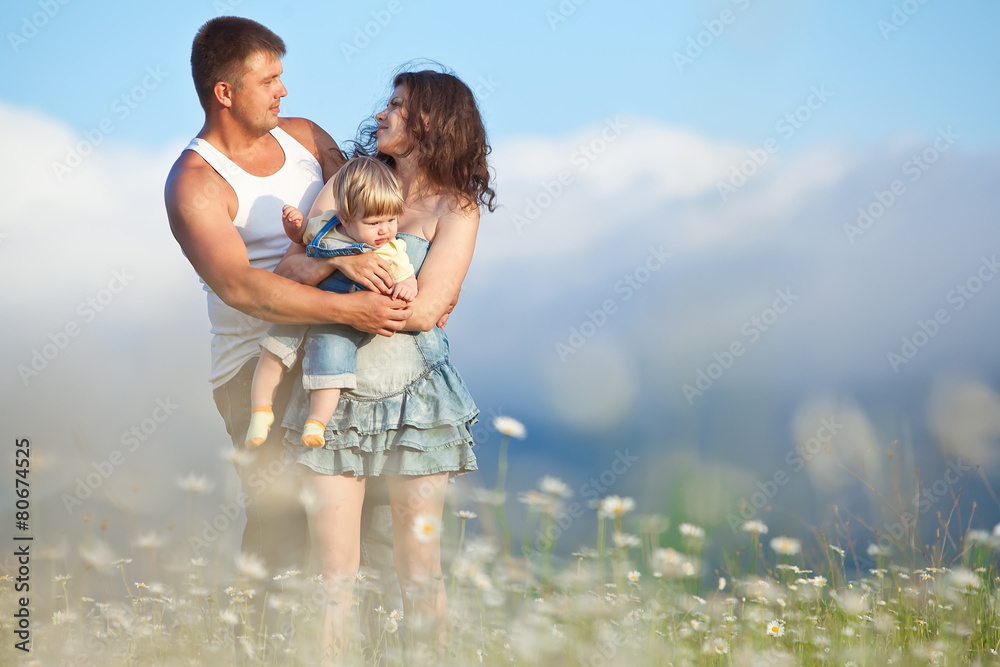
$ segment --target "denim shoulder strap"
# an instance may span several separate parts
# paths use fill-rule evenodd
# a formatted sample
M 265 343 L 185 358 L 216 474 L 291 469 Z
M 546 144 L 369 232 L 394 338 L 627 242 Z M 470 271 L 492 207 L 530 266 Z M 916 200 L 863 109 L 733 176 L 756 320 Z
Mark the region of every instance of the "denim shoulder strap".
M 310 242 L 307 248 L 310 248 L 314 250 L 319 248 L 318 242 L 340 222 L 338 216 L 334 215 L 316 234 Z

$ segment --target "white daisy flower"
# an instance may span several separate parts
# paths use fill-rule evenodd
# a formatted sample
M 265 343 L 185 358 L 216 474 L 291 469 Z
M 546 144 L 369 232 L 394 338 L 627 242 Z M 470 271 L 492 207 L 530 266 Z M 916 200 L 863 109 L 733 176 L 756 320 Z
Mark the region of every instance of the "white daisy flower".
M 523 424 L 519 421 L 511 417 L 503 416 L 496 416 L 493 421 L 493 425 L 496 430 L 502 434 L 509 437 L 517 438 L 522 440 L 526 438 L 526 430 Z
M 985 545 L 989 543 L 991 538 L 990 534 L 986 531 L 980 530 L 971 530 L 966 536 L 966 542 L 973 544 L 981 544 Z
M 689 523 L 682 523 L 677 527 L 680 533 L 684 538 L 699 540 L 705 538 L 705 532 L 703 528 Z
M 743 523 L 741 529 L 745 532 L 757 535 L 763 535 L 768 533 L 768 526 L 761 521 L 757 520 L 748 520 Z
M 298 498 L 307 514 L 314 515 L 323 507 L 324 503 L 318 494 L 310 488 L 304 487 L 300 492 Z
M 783 635 L 785 630 L 785 626 L 784 621 L 778 620 L 772 620 L 767 625 L 767 635 L 774 637 L 779 637 Z
M 440 537 L 441 525 L 441 520 L 433 516 L 424 514 L 425 515 L 419 515 L 414 519 L 413 530 L 418 540 L 423 543 L 427 543 Z
M 542 493 L 561 498 L 568 498 L 572 496 L 572 492 L 564 482 L 557 478 L 550 476 L 544 476 L 539 483 L 539 488 Z
M 869 557 L 877 558 L 880 557 L 888 557 L 890 554 L 890 550 L 877 544 L 873 543 L 868 545 L 867 549 L 867 553 Z
M 616 548 L 628 549 L 640 547 L 641 543 L 640 538 L 634 535 L 622 533 L 613 533 L 613 543 Z
M 970 570 L 963 568 L 959 568 L 949 573 L 946 578 L 947 583 L 952 587 L 961 590 L 974 589 L 979 587 L 981 582 L 980 577 Z
M 232 447 L 228 447 L 221 450 L 220 457 L 234 464 L 239 467 L 243 467 L 249 465 L 255 460 L 257 455 L 255 451 L 244 448 L 239 449 Z
M 268 577 L 267 571 L 261 558 L 254 554 L 243 552 L 236 557 L 236 567 L 239 575 L 245 578 L 258 580 L 262 580 Z
M 157 549 L 165 544 L 165 539 L 154 531 L 152 530 L 147 533 L 142 534 L 137 537 L 134 543 L 134 546 L 144 549 Z
M 634 499 L 627 497 L 623 498 L 617 495 L 611 495 L 601 500 L 598 507 L 599 514 L 603 517 L 619 518 L 623 516 L 634 509 L 635 503 Z
M 237 625 L 240 620 L 239 615 L 233 607 L 219 612 L 219 619 L 226 625 L 233 627 Z
M 207 476 L 201 475 L 197 475 L 192 472 L 185 476 L 177 479 L 177 483 L 181 489 L 187 492 L 196 493 L 203 495 L 208 495 L 214 489 L 214 485 Z
M 770 545 L 772 550 L 779 554 L 793 556 L 801 553 L 801 542 L 799 539 L 787 537 L 776 537 L 771 540 Z

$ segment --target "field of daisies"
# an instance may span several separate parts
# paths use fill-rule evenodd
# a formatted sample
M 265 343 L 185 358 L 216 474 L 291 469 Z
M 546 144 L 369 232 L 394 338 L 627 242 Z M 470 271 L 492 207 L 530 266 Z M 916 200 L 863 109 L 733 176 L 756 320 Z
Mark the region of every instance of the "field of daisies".
M 843 531 L 816 529 L 805 535 L 775 535 L 759 517 L 741 523 L 741 546 L 710 562 L 706 555 L 713 533 L 682 518 L 649 513 L 640 499 L 608 495 L 588 508 L 594 530 L 589 544 L 559 545 L 555 529 L 573 492 L 554 475 L 541 478 L 534 489 L 507 489 L 507 443 L 525 436 L 523 426 L 511 418 L 498 418 L 494 425 L 503 435 L 496 488 L 478 490 L 466 506 L 450 506 L 443 524 L 428 517 L 416 527 L 427 540 L 441 536 L 449 607 L 448 645 L 443 654 L 416 640 L 401 610 L 384 596 L 374 577 L 361 571 L 355 586 L 355 635 L 345 664 L 564 665 L 724 665 L 774 667 L 786 665 L 1000 665 L 997 552 L 1000 548 L 1000 528 L 975 528 L 940 514 L 931 540 L 900 507 L 888 506 L 905 529 L 856 541 Z M 186 537 L 153 532 L 138 534 L 124 547 L 96 539 L 60 549 L 37 549 L 32 572 L 31 653 L 16 649 L 19 599 L 14 571 L 0 575 L 2 663 L 33 665 L 318 665 L 315 643 L 325 603 L 321 576 L 299 571 L 269 572 L 253 555 L 217 553 L 195 559 L 185 552 Z M 514 503 L 528 515 L 522 532 L 513 536 L 506 517 Z M 180 481 L 192 490 L 209 481 L 193 477 Z

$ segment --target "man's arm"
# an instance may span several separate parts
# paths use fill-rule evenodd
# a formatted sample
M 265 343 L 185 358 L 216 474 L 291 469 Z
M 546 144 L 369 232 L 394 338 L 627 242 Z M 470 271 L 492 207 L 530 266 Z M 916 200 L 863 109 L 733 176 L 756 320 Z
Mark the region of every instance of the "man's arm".
M 317 290 L 268 271 L 251 267 L 242 238 L 232 224 L 230 205 L 235 202 L 235 194 L 225 180 L 193 152 L 184 152 L 171 170 L 165 189 L 165 203 L 172 233 L 194 268 L 210 288 L 228 305 L 256 318 L 279 323 L 344 323 L 360 330 L 387 335 L 400 329 L 409 312 L 402 303 L 377 294 L 340 295 Z

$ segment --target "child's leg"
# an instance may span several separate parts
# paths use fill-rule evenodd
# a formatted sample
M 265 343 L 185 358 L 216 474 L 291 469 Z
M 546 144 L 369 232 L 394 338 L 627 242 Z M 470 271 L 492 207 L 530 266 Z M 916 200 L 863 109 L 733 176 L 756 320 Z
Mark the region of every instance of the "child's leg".
M 310 409 L 308 419 L 304 427 L 301 439 L 302 444 L 309 447 L 321 447 L 324 443 L 324 433 L 326 426 L 336 410 L 339 400 L 341 389 L 337 388 L 328 388 L 326 389 L 315 389 L 310 392 Z
M 272 408 L 275 393 L 284 372 L 284 366 L 279 358 L 267 350 L 263 350 L 255 371 L 251 391 L 252 412 L 245 443 L 247 447 L 252 448 L 260 446 L 264 441 L 274 420 Z
M 353 389 L 356 385 L 355 374 L 358 342 L 365 335 L 352 328 L 340 325 L 317 325 L 309 328 L 304 345 L 303 374 L 303 385 L 310 393 L 310 412 L 301 437 L 302 444 L 309 447 L 321 447 L 324 443 L 324 430 L 336 411 L 342 389 Z

